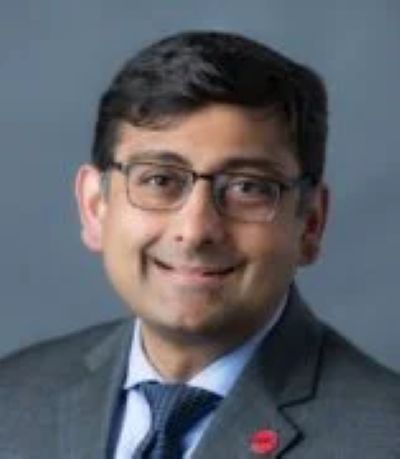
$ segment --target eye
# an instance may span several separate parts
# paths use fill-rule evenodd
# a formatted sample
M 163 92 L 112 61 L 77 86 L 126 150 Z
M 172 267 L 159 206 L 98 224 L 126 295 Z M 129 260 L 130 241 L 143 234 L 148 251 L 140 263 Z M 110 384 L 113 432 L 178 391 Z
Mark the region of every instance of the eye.
M 242 179 L 237 181 L 234 184 L 234 188 L 238 191 L 244 194 L 247 194 L 258 193 L 262 192 L 262 185 L 259 181 L 251 179 Z
M 142 166 L 135 169 L 132 174 L 132 180 L 136 186 L 144 187 L 165 188 L 171 187 L 178 186 L 185 183 L 185 179 L 183 175 L 177 171 L 170 168 L 159 166 Z
M 151 200 L 150 206 L 166 205 L 166 201 L 171 202 L 180 198 L 186 189 L 190 178 L 185 171 L 169 166 L 150 164 L 138 164 L 130 170 L 129 188 L 129 192 L 132 198 L 130 199 L 142 200 L 146 201 Z
M 230 181 L 229 186 L 230 195 L 237 199 L 260 200 L 268 200 L 275 199 L 278 191 L 276 183 L 264 178 L 254 177 L 235 177 Z
M 156 174 L 155 173 L 142 176 L 140 180 L 140 184 L 143 185 L 149 185 L 159 187 L 166 187 L 170 185 L 176 181 L 176 179 L 173 175 L 165 173 L 161 174 L 161 173 Z

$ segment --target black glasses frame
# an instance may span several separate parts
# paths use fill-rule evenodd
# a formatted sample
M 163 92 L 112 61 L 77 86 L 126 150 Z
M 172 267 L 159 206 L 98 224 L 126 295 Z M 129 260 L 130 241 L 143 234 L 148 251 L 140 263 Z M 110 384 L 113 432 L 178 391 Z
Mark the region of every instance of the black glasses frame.
M 125 176 L 126 182 L 126 190 L 128 200 L 132 206 L 146 210 L 168 211 L 177 210 L 184 205 L 185 199 L 177 202 L 176 206 L 172 206 L 164 209 L 141 206 L 132 201 L 129 191 L 128 181 L 131 169 L 138 165 L 143 165 L 166 166 L 183 172 L 190 175 L 191 179 L 191 190 L 197 181 L 201 179 L 209 182 L 211 185 L 213 200 L 217 210 L 222 214 L 235 219 L 247 221 L 253 220 L 243 219 L 225 212 L 223 206 L 220 201 L 222 201 L 220 191 L 224 186 L 218 186 L 218 178 L 240 176 L 255 177 L 255 174 L 250 174 L 230 172 L 224 172 L 220 171 L 207 174 L 203 173 L 199 173 L 193 170 L 174 164 L 163 164 L 153 161 L 134 161 L 127 163 L 123 163 L 115 161 L 110 161 L 106 169 L 114 169 L 120 172 Z M 280 201 L 282 193 L 298 188 L 303 192 L 315 186 L 317 182 L 309 175 L 303 175 L 296 178 L 288 179 L 284 181 L 276 179 L 266 179 L 267 183 L 275 184 L 278 188 L 278 193 L 276 202 L 277 208 Z M 273 214 L 271 220 L 274 218 L 275 214 Z

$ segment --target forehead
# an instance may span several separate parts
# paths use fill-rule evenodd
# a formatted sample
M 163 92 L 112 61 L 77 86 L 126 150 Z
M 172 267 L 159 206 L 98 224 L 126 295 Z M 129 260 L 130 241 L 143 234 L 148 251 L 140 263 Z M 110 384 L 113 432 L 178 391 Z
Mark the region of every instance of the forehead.
M 263 163 L 267 166 L 275 167 L 283 172 L 299 173 L 299 166 L 288 138 L 287 131 L 279 117 L 235 106 L 215 104 L 187 115 L 175 118 L 161 127 L 153 128 L 137 127 L 123 121 L 120 126 L 115 147 L 115 159 L 123 162 L 136 160 L 151 159 L 166 159 L 181 162 L 200 171 L 206 171 L 223 167 L 233 161 L 252 164 Z

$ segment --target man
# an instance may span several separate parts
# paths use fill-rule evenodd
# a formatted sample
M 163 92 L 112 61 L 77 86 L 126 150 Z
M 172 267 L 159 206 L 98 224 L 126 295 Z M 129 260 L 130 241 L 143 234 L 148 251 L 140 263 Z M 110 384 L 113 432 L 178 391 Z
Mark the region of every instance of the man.
M 82 239 L 89 250 L 102 253 L 105 269 L 118 295 L 136 319 L 110 323 L 21 352 L 3 361 L 0 367 L 0 458 L 232 458 L 269 457 L 296 458 L 400 458 L 400 393 L 398 377 L 369 359 L 311 314 L 293 283 L 297 268 L 314 262 L 318 255 L 328 207 L 328 193 L 323 177 L 327 122 L 327 101 L 323 83 L 313 71 L 260 44 L 236 35 L 212 32 L 179 33 L 147 48 L 127 62 L 101 99 L 91 164 L 82 165 L 76 176 L 76 195 L 82 223 Z

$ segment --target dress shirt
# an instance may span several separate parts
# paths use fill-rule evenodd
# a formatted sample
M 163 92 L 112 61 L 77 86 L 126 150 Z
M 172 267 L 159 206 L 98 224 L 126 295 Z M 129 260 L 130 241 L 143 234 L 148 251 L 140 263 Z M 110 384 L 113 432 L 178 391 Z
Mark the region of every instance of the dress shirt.
M 135 323 L 126 378 L 124 388 L 127 392 L 126 404 L 121 425 L 121 429 L 115 452 L 115 459 L 131 459 L 135 450 L 145 436 L 150 427 L 151 419 L 151 413 L 147 402 L 142 394 L 137 391 L 135 387 L 143 381 L 157 381 L 161 383 L 165 382 L 162 377 L 147 359 L 141 343 L 141 322 L 138 318 Z M 286 294 L 273 316 L 264 327 L 239 347 L 217 359 L 191 378 L 186 384 L 205 389 L 225 397 L 260 343 L 277 323 L 283 312 L 287 298 Z M 184 459 L 190 458 L 200 439 L 215 414 L 212 412 L 198 422 L 185 436 L 183 440 L 184 446 Z

